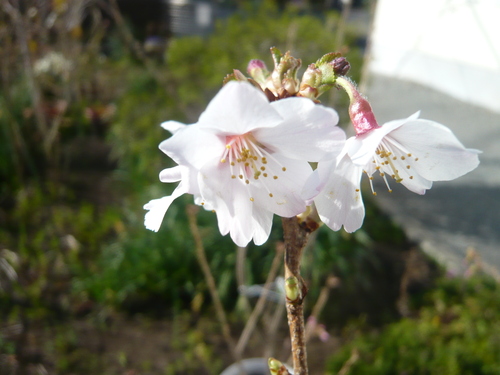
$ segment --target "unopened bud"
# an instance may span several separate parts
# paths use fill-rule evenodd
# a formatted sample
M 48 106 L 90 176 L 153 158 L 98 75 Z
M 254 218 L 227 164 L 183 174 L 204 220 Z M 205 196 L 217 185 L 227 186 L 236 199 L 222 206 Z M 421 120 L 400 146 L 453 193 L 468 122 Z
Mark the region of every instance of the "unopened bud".
M 298 301 L 301 296 L 301 293 L 298 280 L 296 277 L 293 276 L 288 278 L 285 281 L 285 292 L 287 300 L 292 303 Z
M 249 62 L 247 69 L 247 71 L 252 78 L 257 82 L 262 85 L 265 84 L 266 80 L 269 75 L 269 72 L 265 64 L 262 60 L 254 59 Z
M 301 84 L 316 88 L 321 84 L 322 79 L 322 75 L 321 70 L 317 68 L 315 64 L 310 64 L 304 73 L 302 77 L 302 79 Z
M 275 66 L 271 76 L 274 87 L 279 96 L 285 95 L 288 96 L 295 95 L 299 90 L 299 81 L 297 78 L 297 72 L 301 65 L 301 60 L 297 59 L 290 55 L 290 52 L 286 52 L 283 56 L 277 48 L 273 47 L 271 50 Z
M 321 70 L 317 68 L 315 64 L 310 64 L 302 76 L 302 80 L 300 86 L 299 94 L 298 95 L 303 97 L 307 97 L 311 99 L 316 99 L 319 95 L 319 91 L 318 89 L 321 84 L 322 79 L 322 75 Z
M 357 135 L 360 135 L 379 127 L 369 103 L 358 91 L 353 82 L 344 77 L 338 77 L 336 84 L 344 89 L 349 96 L 350 101 L 349 114 Z
M 249 80 L 247 78 L 241 71 L 234 69 L 233 72 L 234 72 L 234 76 L 237 81 L 245 81 Z
M 290 374 L 285 366 L 280 361 L 276 359 L 271 357 L 268 361 L 268 365 L 271 375 L 290 375 Z
M 336 76 L 343 76 L 347 74 L 350 69 L 350 65 L 346 58 L 344 57 L 337 57 L 329 64 L 333 66 L 333 70 Z

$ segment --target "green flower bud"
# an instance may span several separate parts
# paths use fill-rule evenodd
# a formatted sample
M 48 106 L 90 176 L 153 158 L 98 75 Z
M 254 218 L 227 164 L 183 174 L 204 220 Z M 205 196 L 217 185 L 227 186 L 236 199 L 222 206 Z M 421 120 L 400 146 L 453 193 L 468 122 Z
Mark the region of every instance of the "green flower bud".
M 298 301 L 301 297 L 301 293 L 298 279 L 293 276 L 288 278 L 285 281 L 285 292 L 287 300 L 292 303 Z

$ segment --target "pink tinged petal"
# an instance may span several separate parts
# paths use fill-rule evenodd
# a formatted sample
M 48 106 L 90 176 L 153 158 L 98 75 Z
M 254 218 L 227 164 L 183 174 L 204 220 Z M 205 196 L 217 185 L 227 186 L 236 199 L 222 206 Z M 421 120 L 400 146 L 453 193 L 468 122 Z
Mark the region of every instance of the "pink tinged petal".
M 455 136 L 450 129 L 438 123 L 428 120 L 418 119 L 406 123 L 406 124 L 390 133 L 389 140 L 402 144 L 411 156 L 407 160 L 411 160 L 410 169 L 413 169 L 424 178 L 433 181 L 445 181 L 457 178 L 475 169 L 479 165 L 478 151 L 465 148 L 462 144 Z
M 171 137 L 161 143 L 159 148 L 179 165 L 191 166 L 197 169 L 201 168 L 208 160 L 215 158 L 219 158 L 225 147 L 224 142 L 218 137 L 213 134 L 204 131 L 196 124 L 185 127 L 178 131 Z
M 409 121 L 416 119 L 418 117 L 419 111 L 408 118 L 399 120 L 390 121 L 382 126 L 354 137 L 349 138 L 346 142 L 346 149 L 353 162 L 354 163 L 361 166 L 365 165 L 369 162 L 371 162 L 376 150 L 384 138 L 392 131 L 402 126 Z
M 178 131 L 185 128 L 188 125 L 175 121 L 165 121 L 167 122 L 163 122 L 160 126 L 164 129 L 168 131 L 173 134 L 174 134 Z
M 275 109 L 271 107 L 264 93 L 250 84 L 245 82 L 241 82 L 231 81 L 224 86 L 212 100 L 205 111 L 201 115 L 198 124 L 206 129 L 210 129 L 214 132 L 222 133 L 226 135 L 245 134 L 257 128 L 274 126 L 281 122 L 282 118 Z
M 172 202 L 177 198 L 186 192 L 185 188 L 181 182 L 171 195 L 158 199 L 151 200 L 151 201 L 144 205 L 144 209 L 150 211 L 146 213 L 144 223 L 146 228 L 153 231 L 157 232 L 159 229 L 166 213 Z
M 338 115 L 333 109 L 318 105 L 306 98 L 294 97 L 273 102 L 271 106 L 277 110 L 284 120 L 280 125 L 273 127 L 257 129 L 252 133 L 258 141 L 274 151 L 290 158 L 311 161 L 318 161 L 326 158 L 333 159 L 340 153 L 345 141 L 345 134 L 343 130 L 336 126 L 338 122 Z
M 339 159 L 337 166 L 334 162 L 319 162 L 318 167 L 319 175 L 328 175 L 328 178 L 320 194 L 314 200 L 319 215 L 322 221 L 329 227 L 334 230 L 339 230 L 343 225 L 346 232 L 353 232 L 361 227 L 364 217 L 365 212 L 360 190 L 360 181 L 362 172 L 362 168 L 353 164 L 347 155 Z

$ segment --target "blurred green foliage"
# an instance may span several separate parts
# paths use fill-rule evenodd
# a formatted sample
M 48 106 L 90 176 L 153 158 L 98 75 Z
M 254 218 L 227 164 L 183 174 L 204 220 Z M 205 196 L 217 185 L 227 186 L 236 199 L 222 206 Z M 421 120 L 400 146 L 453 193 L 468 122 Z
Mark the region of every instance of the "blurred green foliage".
M 79 327 L 64 319 L 86 316 L 99 334 L 103 333 L 117 311 L 173 318 L 174 333 L 171 348 L 181 353 L 162 373 L 217 372 L 221 366 L 207 340 L 219 331 L 218 325 L 208 327 L 209 335 L 201 332 L 192 320 L 211 310 L 209 292 L 197 261 L 185 207 L 193 202 L 191 196 L 180 197 L 170 208 L 158 234 L 143 228 L 144 202 L 170 194 L 174 187 L 158 181 L 158 173 L 174 163 L 158 150 L 158 144 L 170 135 L 158 125 L 167 119 L 193 123 L 221 85 L 222 79 L 234 69 L 245 72 L 249 59 L 262 58 L 272 70 L 271 45 L 302 59 L 303 68 L 325 54 L 344 47 L 335 45 L 339 16 L 336 12 L 313 15 L 291 9 L 279 10 L 269 1 L 257 6 L 248 4 L 226 20 L 220 20 L 211 36 L 171 38 L 163 58 L 141 60 L 115 32 L 106 38 L 107 56 L 100 54 L 98 46 L 107 30 L 101 25 L 95 25 L 95 35 L 83 40 L 64 39 L 62 45 L 71 46 L 81 42 L 82 48 L 66 52 L 66 58 L 73 57 L 74 69 L 69 72 L 71 79 L 39 77 L 49 127 L 55 130 L 52 147 L 44 149 L 44 136 L 37 127 L 29 85 L 22 73 L 8 81 L 9 89 L 0 93 L 0 292 L 0 372 L 4 371 L 4 355 L 22 357 L 34 339 L 8 332 L 20 324 L 27 333 L 41 328 L 49 339 L 43 353 L 54 360 L 51 366 L 57 374 L 100 373 L 104 360 L 97 349 L 88 346 Z M 499 306 L 493 296 L 498 287 L 495 283 L 473 280 L 469 282 L 445 281 L 429 296 L 418 320 L 405 319 L 381 333 L 358 337 L 331 361 L 330 369 L 337 372 L 356 347 L 362 357 L 350 370 L 373 374 L 434 374 L 418 368 L 429 362 L 448 375 L 458 367 L 475 374 L 488 374 L 500 371 L 493 363 L 499 350 L 498 329 L 492 327 Z M 303 275 L 309 287 L 309 312 L 326 280 L 333 275 L 341 279 L 341 288 L 333 292 L 336 303 L 326 308 L 321 320 L 333 325 L 361 312 L 382 316 L 377 322 L 388 322 L 398 314 L 390 304 L 399 292 L 399 285 L 388 284 L 402 275 L 387 269 L 376 248 L 388 246 L 399 252 L 409 246 L 406 236 L 367 199 L 365 227 L 352 235 L 320 227 L 304 256 Z M 220 236 L 213 212 L 200 211 L 198 219 L 210 267 L 216 279 L 218 290 L 227 311 L 237 312 L 236 249 L 228 236 Z M 249 245 L 245 267 L 247 284 L 263 284 L 274 257 L 276 244 L 283 239 L 280 220 L 276 217 L 270 239 L 264 246 Z M 344 53 L 352 64 L 351 76 L 359 81 L 363 53 L 355 45 L 356 31 L 347 30 Z M 320 99 L 327 105 L 335 104 L 343 122 L 347 120 L 346 101 L 340 96 L 326 95 Z M 123 351 L 114 361 L 122 373 L 131 366 L 131 356 Z M 374 292 L 374 283 L 393 288 L 385 298 Z M 145 362 L 140 365 L 147 373 L 153 364 Z M 242 315 L 232 314 L 233 323 Z
M 442 278 L 434 289 L 424 297 L 424 306 L 418 312 L 418 316 L 414 318 L 406 318 L 391 324 L 378 331 L 364 333 L 357 329 L 348 330 L 349 343 L 329 360 L 328 373 L 337 374 L 342 367 L 350 369 L 343 374 L 406 375 L 491 375 L 500 373 L 500 327 L 498 323 L 499 299 L 500 286 L 496 280 L 483 275 L 468 279 L 458 278 Z M 354 359 L 348 364 L 349 358 Z

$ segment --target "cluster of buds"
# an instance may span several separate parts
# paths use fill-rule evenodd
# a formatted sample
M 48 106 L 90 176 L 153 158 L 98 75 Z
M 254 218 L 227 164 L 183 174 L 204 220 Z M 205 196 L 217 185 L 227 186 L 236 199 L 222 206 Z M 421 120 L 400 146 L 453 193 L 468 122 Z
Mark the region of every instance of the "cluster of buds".
M 297 59 L 290 55 L 290 51 L 283 54 L 276 48 L 272 46 L 271 51 L 274 63 L 274 69 L 271 73 L 262 60 L 251 60 L 247 67 L 247 71 L 251 78 L 247 78 L 241 71 L 235 70 L 225 78 L 224 83 L 233 80 L 249 82 L 263 91 L 271 102 L 277 100 L 289 97 L 296 96 L 306 97 L 316 101 L 319 96 L 331 88 L 336 84 L 337 77 L 346 75 L 350 68 L 348 61 L 338 53 L 329 53 L 320 58 L 318 61 L 309 65 L 303 75 L 301 81 L 297 77 L 298 71 L 301 66 L 301 60 Z
M 322 94 L 332 88 L 336 83 L 337 77 L 346 75 L 350 68 L 349 62 L 339 53 L 328 53 L 319 59 L 316 63 L 310 64 L 303 75 L 298 96 L 306 97 L 315 100 Z

